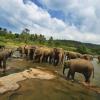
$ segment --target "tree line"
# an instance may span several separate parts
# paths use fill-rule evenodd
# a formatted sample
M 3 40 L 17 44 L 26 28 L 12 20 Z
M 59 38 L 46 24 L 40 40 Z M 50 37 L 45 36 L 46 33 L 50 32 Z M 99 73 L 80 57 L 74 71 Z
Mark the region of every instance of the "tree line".
M 76 51 L 81 53 L 83 54 L 87 53 L 91 53 L 100 54 L 100 46 L 91 44 L 87 44 L 75 41 L 63 40 L 54 40 L 52 36 L 47 40 L 45 36 L 44 35 L 35 33 L 36 34 L 31 34 L 29 29 L 28 28 L 24 28 L 21 33 L 14 33 L 11 31 L 9 31 L 5 28 L 1 28 L 0 26 L 0 41 L 9 40 L 7 41 L 11 40 L 14 41 L 23 42 L 27 44 L 31 43 L 29 42 L 33 43 L 37 43 L 39 44 L 48 46 L 53 47 L 60 47 L 65 49 L 66 50 Z

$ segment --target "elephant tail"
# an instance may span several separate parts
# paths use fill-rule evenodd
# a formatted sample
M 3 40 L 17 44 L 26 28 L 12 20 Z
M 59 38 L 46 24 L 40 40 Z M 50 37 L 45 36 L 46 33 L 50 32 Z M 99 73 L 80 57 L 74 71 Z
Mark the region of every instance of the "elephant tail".
M 93 79 L 94 77 L 94 67 L 93 69 Z

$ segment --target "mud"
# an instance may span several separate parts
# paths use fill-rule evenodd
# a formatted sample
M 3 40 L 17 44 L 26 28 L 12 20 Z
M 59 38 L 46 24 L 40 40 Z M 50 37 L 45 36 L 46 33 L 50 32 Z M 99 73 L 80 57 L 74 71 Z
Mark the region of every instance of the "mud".
M 30 68 L 41 69 L 41 71 L 52 74 L 55 76 L 56 76 L 56 78 L 48 80 L 36 78 L 32 79 L 26 78 L 28 79 L 18 82 L 18 83 L 20 87 L 16 90 L 7 92 L 3 94 L 0 94 L 0 100 L 42 100 L 40 99 L 47 100 L 82 100 L 99 100 L 100 98 L 100 93 L 99 95 L 100 87 L 100 64 L 97 63 L 97 59 L 94 59 L 93 63 L 95 68 L 95 76 L 93 80 L 91 77 L 91 83 L 89 87 L 87 84 L 84 84 L 84 77 L 80 74 L 76 73 L 75 77 L 75 81 L 67 80 L 65 78 L 62 74 L 62 67 L 60 66 L 55 67 L 51 65 L 45 64 L 32 63 L 32 61 L 25 60 L 21 59 L 16 59 L 17 58 L 13 59 L 9 59 L 8 64 L 7 62 L 8 67 L 6 75 L 0 74 L 1 78 L 2 76 L 6 76 L 14 73 L 18 73 L 23 71 L 25 70 L 29 70 Z M 37 75 L 38 74 L 34 74 L 35 78 Z M 66 70 L 66 74 L 67 72 L 69 70 Z M 45 75 L 44 76 L 45 78 Z M 1 85 L 2 87 L 2 84 Z

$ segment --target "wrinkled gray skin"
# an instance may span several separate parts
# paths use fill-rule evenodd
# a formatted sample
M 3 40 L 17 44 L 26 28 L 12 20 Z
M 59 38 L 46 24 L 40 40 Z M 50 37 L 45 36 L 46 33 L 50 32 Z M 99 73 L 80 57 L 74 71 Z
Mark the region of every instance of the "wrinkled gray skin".
M 90 83 L 90 78 L 92 74 L 93 71 L 93 78 L 94 76 L 94 69 L 93 65 L 90 61 L 82 59 L 71 59 L 73 60 L 69 60 L 65 62 L 64 61 L 63 74 L 64 74 L 66 68 L 70 68 L 69 69 L 67 76 L 67 79 L 71 78 L 70 77 L 70 75 L 73 80 L 74 80 L 75 72 L 77 72 L 83 74 L 85 78 L 85 82 Z

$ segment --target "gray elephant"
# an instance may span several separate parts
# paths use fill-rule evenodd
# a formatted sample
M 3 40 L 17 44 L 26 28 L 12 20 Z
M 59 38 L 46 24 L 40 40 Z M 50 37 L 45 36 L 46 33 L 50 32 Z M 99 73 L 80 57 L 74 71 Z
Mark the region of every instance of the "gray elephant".
M 29 60 L 33 60 L 33 56 L 35 51 L 37 47 L 38 46 L 31 46 L 29 49 L 29 54 L 28 52 Z
M 93 60 L 93 56 L 88 54 L 84 54 L 80 57 L 83 59 L 92 61 Z
M 49 62 L 50 58 L 50 53 L 51 55 L 52 49 L 51 48 L 43 47 L 37 47 L 34 52 L 33 59 L 33 61 L 37 61 L 36 60 L 41 63 L 42 62 Z
M 63 64 L 64 58 L 64 50 L 61 48 L 53 48 L 53 57 L 52 55 L 53 59 L 53 63 L 55 66 Z
M 17 51 L 19 51 L 21 57 L 23 57 L 24 53 L 25 54 L 24 50 L 25 46 L 19 46 L 17 49 Z
M 81 57 L 81 54 L 77 52 L 67 51 L 65 53 L 66 57 L 67 55 L 67 60 L 79 58 Z
M 79 59 L 75 59 L 69 60 L 64 62 L 63 73 L 64 74 L 65 69 L 68 68 L 69 68 L 69 69 L 67 76 L 68 80 L 70 77 L 71 76 L 74 81 L 74 78 L 75 72 L 82 73 L 83 74 L 85 78 L 85 82 L 90 83 L 90 78 L 92 74 L 93 71 L 93 78 L 94 76 L 94 69 L 93 65 L 90 61 L 83 59 L 81 59 L 77 58 Z
M 3 72 L 7 71 L 6 70 L 6 62 L 8 57 L 11 57 L 12 53 L 13 53 L 11 49 L 6 49 L 8 50 L 2 50 L 4 51 L 0 52 L 0 68 L 3 69 Z

